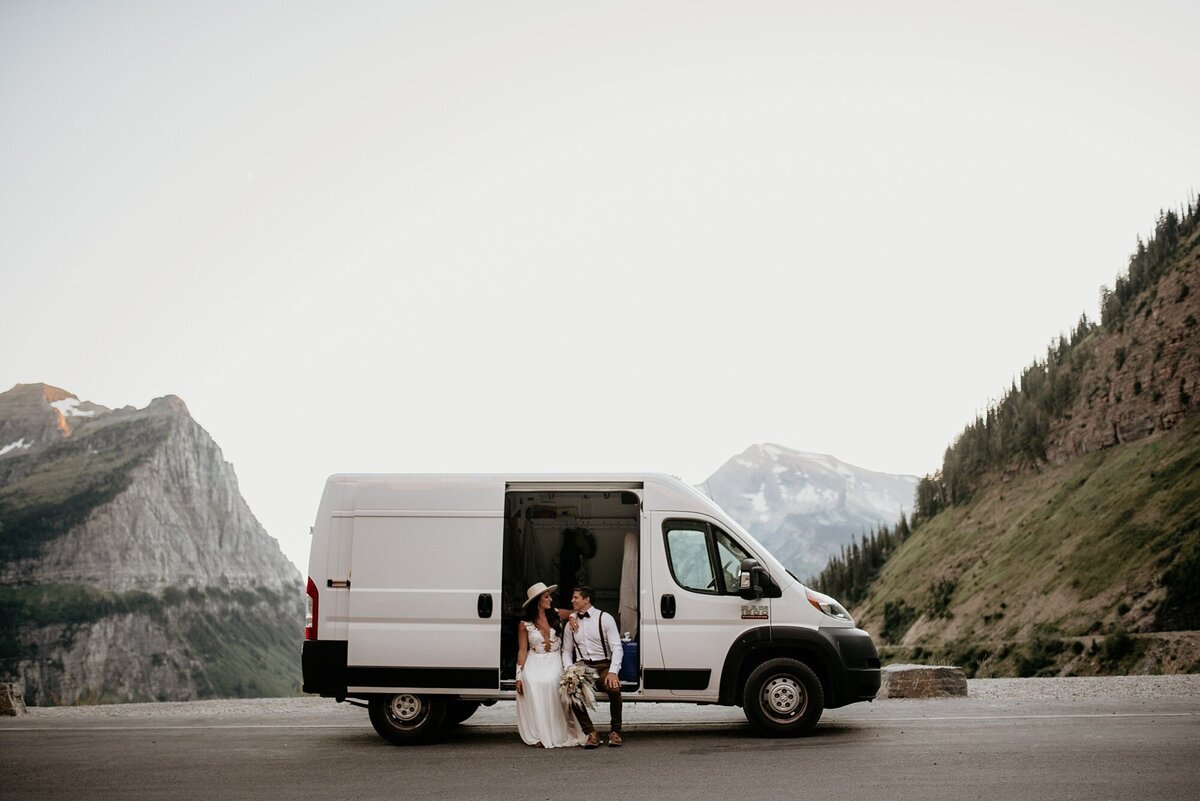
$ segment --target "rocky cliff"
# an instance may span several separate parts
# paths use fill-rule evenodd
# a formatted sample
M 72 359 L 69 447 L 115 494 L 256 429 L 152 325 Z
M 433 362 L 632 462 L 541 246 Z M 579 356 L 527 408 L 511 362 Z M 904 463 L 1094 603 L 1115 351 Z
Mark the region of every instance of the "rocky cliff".
M 1200 238 L 1196 237 L 1170 273 L 1166 274 L 1152 290 L 1145 293 L 1133 314 L 1115 331 L 1096 338 L 1091 356 L 1082 372 L 1080 388 L 1068 413 L 1052 422 L 1046 444 L 1047 459 L 1056 463 L 1122 443 L 1134 441 L 1157 431 L 1171 430 L 1196 408 L 1200 394 Z
M 146 699 L 179 700 L 213 696 L 291 693 L 299 686 L 297 652 L 303 621 L 301 576 L 259 524 L 240 495 L 232 466 L 178 397 L 158 398 L 144 409 L 108 410 L 52 386 L 20 384 L 0 396 L 0 625 L 0 676 L 24 681 L 27 704 Z

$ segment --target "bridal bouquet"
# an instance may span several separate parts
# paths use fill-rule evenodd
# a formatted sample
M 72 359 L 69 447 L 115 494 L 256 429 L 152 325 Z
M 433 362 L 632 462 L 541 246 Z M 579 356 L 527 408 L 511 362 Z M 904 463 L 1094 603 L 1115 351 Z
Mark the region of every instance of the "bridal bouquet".
M 596 705 L 594 691 L 594 685 L 598 674 L 594 669 L 582 663 L 575 663 L 564 670 L 559 685 L 559 693 L 562 700 L 580 709 L 590 708 L 594 709 Z

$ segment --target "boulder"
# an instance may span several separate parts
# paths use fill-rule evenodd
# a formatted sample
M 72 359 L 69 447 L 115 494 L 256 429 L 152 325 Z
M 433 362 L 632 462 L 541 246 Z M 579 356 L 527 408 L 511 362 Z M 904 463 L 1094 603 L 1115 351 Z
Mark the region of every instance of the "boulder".
M 0 683 L 0 716 L 17 716 L 25 714 L 27 710 L 20 691 L 18 685 L 11 683 Z
M 881 686 L 877 698 L 918 698 L 963 697 L 968 695 L 966 678 L 961 668 L 945 666 L 930 666 L 910 664 L 892 664 L 884 667 L 881 672 Z

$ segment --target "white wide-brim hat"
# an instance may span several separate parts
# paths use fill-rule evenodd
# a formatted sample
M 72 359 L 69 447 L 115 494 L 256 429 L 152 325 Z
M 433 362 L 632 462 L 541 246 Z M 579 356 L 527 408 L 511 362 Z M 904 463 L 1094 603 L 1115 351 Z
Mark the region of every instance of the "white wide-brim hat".
M 538 582 L 527 589 L 527 599 L 523 604 L 523 609 L 532 601 L 539 597 L 546 592 L 552 592 L 558 588 L 557 584 L 548 586 L 542 582 Z

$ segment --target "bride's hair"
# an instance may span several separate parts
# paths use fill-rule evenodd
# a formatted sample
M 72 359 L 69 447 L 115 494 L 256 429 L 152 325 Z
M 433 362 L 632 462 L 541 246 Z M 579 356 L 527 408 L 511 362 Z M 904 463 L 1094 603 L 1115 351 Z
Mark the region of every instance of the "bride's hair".
M 561 635 L 562 633 L 562 622 L 559 616 L 558 611 L 553 602 L 550 608 L 546 610 L 546 619 L 549 626 Z M 523 620 L 536 624 L 538 616 L 542 611 L 539 603 L 530 603 L 522 617 Z

